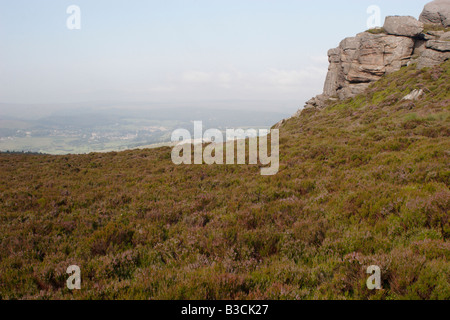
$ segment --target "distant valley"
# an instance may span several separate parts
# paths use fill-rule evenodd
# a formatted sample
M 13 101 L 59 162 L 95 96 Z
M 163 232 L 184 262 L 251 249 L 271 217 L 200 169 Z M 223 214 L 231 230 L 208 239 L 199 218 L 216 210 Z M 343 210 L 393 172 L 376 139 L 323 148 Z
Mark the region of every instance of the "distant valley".
M 80 154 L 94 152 L 120 151 L 129 149 L 158 147 L 170 141 L 171 134 L 175 129 L 182 128 L 191 130 L 193 121 L 202 120 L 206 128 L 218 128 L 222 130 L 229 128 L 268 128 L 281 119 L 287 116 L 288 112 L 250 111 L 239 111 L 239 117 L 236 117 L 236 111 L 224 109 L 213 110 L 200 107 L 194 108 L 181 108 L 152 109 L 148 110 L 137 109 L 130 111 L 117 108 L 112 110 L 81 108 L 83 109 L 65 109 L 61 111 L 54 111 L 43 117 L 26 117 L 30 115 L 26 111 L 20 115 L 0 116 L 0 152 L 29 152 L 53 154 Z

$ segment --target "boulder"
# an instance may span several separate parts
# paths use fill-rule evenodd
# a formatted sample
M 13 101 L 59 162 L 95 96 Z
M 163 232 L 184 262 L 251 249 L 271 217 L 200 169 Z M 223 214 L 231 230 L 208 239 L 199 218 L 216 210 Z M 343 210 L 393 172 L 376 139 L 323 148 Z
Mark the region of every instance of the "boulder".
M 442 36 L 445 32 L 442 30 L 430 30 L 426 32 L 428 33 L 426 34 L 431 35 L 435 37 L 439 37 Z
M 272 128 L 275 129 L 280 129 L 287 121 L 287 119 L 282 119 L 282 120 L 275 124 Z M 302 112 L 298 112 L 302 110 L 300 110 L 292 117 L 299 117 L 301 113 Z
M 326 105 L 326 101 L 329 100 L 328 97 L 323 94 L 322 94 L 313 98 L 306 102 L 304 109 L 314 108 L 318 108 L 320 109 L 325 107 Z
M 444 27 L 450 27 L 450 0 L 435 0 L 425 5 L 424 9 L 420 16 L 419 21 L 420 21 L 426 24 L 430 24 L 441 25 Z
M 430 40 L 434 40 L 438 39 L 440 35 L 430 34 L 431 33 L 427 33 L 422 35 L 422 39 L 421 40 L 429 41 Z
M 415 37 L 422 33 L 424 29 L 424 25 L 413 17 L 409 16 L 387 16 L 384 25 L 384 29 L 388 34 L 393 35 L 411 37 Z
M 431 40 L 426 43 L 426 46 L 427 48 L 442 52 L 450 52 L 450 41 L 443 41 Z
M 450 52 L 441 52 L 431 49 L 426 49 L 421 55 L 418 59 L 417 63 L 417 67 L 420 69 L 427 67 L 433 67 L 443 63 L 444 62 L 450 58 Z
M 420 98 L 423 94 L 424 93 L 423 89 L 417 90 L 419 89 L 416 89 L 414 90 L 403 98 L 402 100 L 409 101 L 414 101 L 420 99 Z

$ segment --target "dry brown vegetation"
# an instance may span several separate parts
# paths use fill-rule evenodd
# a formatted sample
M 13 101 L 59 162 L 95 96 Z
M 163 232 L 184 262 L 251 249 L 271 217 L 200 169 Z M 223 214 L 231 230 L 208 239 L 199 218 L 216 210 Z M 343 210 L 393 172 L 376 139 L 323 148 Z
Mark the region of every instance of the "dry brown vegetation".
M 355 99 L 330 105 L 324 110 L 307 110 L 298 118 L 291 119 L 281 128 L 280 173 L 271 177 L 260 176 L 259 166 L 210 166 L 204 165 L 174 166 L 171 161 L 169 148 L 129 151 L 117 153 L 60 156 L 0 154 L 0 298 L 5 299 L 262 299 L 450 299 L 449 151 L 450 61 L 440 67 L 418 71 L 412 66 L 384 78 Z M 69 291 L 66 287 L 66 268 L 72 264 L 80 265 L 82 272 L 82 291 Z M 382 291 L 369 291 L 366 287 L 366 267 L 373 264 L 382 268 Z M 425 89 L 425 95 L 420 101 L 408 102 L 400 99 L 414 89 Z

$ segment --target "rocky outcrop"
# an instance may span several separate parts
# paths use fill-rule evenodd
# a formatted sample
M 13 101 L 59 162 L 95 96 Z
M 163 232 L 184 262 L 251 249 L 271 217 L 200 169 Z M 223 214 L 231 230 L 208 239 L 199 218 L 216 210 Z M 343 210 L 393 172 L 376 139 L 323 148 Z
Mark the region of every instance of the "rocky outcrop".
M 351 98 L 361 93 L 372 83 L 380 79 L 383 75 L 398 71 L 402 67 L 416 62 L 418 68 L 431 67 L 443 63 L 450 58 L 450 34 L 441 30 L 424 32 L 424 23 L 435 23 L 444 29 L 448 19 L 448 11 L 450 0 L 436 0 L 426 5 L 419 21 L 412 17 L 392 16 L 386 18 L 383 29 L 361 33 L 353 37 L 344 39 L 337 48 L 329 50 L 328 55 L 330 64 L 324 87 L 323 93 L 313 98 L 307 102 L 305 108 L 323 108 L 329 100 Z
M 355 37 L 347 38 L 340 43 L 339 47 L 328 52 L 330 65 L 329 70 L 324 87 L 324 94 L 320 96 L 320 100 L 324 100 L 328 97 L 343 99 L 354 96 L 366 89 L 371 83 L 381 78 L 384 74 L 396 71 L 407 64 L 414 50 L 414 42 L 411 38 L 405 37 L 400 37 L 383 34 L 373 34 L 365 32 L 359 34 Z
M 431 24 L 440 25 L 444 27 L 450 27 L 450 0 L 436 0 L 429 3 L 425 6 L 423 11 L 418 20 L 426 24 Z

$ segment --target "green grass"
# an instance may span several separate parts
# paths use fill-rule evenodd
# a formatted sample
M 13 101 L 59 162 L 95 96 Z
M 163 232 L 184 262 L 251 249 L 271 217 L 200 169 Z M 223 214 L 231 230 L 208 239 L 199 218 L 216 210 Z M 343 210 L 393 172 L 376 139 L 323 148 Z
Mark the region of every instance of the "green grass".
M 441 31 L 448 32 L 450 31 L 450 27 L 443 27 L 442 25 L 432 24 L 425 24 L 424 27 L 424 31 L 422 32 L 426 33 L 432 31 Z
M 372 28 L 374 29 L 370 29 L 365 32 L 367 32 L 373 34 L 386 34 L 386 32 L 384 28 Z
M 450 210 L 450 138 L 449 108 L 450 102 L 450 61 L 438 67 L 419 71 L 411 66 L 385 77 L 354 99 L 333 103 L 324 110 L 305 110 L 300 117 L 288 120 L 280 130 L 280 172 L 272 177 L 261 177 L 259 166 L 174 166 L 170 158 L 170 148 L 64 156 L 0 154 L 0 298 L 5 299 L 387 299 L 450 299 L 450 227 L 448 214 Z M 65 285 L 67 267 L 72 264 L 80 265 L 82 273 L 82 291 L 70 292 Z M 374 264 L 381 267 L 383 289 L 375 292 L 366 289 L 366 267 Z M 413 89 L 424 89 L 425 94 L 419 101 L 401 101 L 402 97 Z

